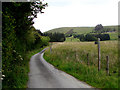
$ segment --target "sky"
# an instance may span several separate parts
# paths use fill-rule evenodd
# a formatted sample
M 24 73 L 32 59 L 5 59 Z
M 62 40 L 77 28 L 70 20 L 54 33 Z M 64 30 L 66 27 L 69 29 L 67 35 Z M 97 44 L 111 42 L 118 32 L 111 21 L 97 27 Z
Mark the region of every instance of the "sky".
M 114 25 L 118 25 L 118 3 L 120 0 L 45 0 L 43 1 L 48 3 L 48 7 L 47 7 L 43 10 L 44 12 L 43 14 L 39 13 L 38 14 L 36 19 L 34 19 L 34 23 L 35 22 L 33 26 L 37 29 L 40 29 L 42 33 L 43 32 L 56 28 L 63 27 L 84 27 L 89 26 L 89 27 L 93 26 L 93 27 L 97 25 L 98 24 L 102 24 L 103 26 Z

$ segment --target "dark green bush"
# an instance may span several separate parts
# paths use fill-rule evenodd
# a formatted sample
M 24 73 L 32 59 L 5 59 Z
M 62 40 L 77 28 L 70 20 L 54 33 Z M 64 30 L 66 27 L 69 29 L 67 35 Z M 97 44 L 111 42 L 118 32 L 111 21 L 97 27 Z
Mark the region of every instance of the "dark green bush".
M 50 42 L 61 42 L 65 41 L 65 35 L 62 33 L 52 33 L 54 34 L 50 33 L 44 33 L 44 36 L 48 36 L 50 38 Z
M 76 38 L 79 38 L 81 42 L 82 41 L 96 41 L 98 37 L 99 38 L 100 38 L 101 41 L 108 40 L 110 40 L 110 38 L 109 34 L 89 34 L 83 35 L 85 34 L 81 34 Z

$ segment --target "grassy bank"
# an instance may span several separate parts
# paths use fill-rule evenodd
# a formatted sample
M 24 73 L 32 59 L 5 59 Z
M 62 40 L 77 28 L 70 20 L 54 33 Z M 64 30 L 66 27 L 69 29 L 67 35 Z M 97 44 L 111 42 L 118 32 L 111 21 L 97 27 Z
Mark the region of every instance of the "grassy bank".
M 4 76 L 6 77 L 3 79 L 3 82 L 4 86 L 2 87 L 3 89 L 8 88 L 27 88 L 27 83 L 29 79 L 28 74 L 30 70 L 29 69 L 29 62 L 31 57 L 35 54 L 39 52 L 43 49 L 44 49 L 44 47 L 42 48 L 37 48 L 31 51 L 26 52 L 23 57 L 21 55 L 17 55 L 20 56 L 16 58 L 17 62 L 17 65 L 16 63 L 13 59 L 13 63 L 15 64 L 9 66 L 13 67 L 12 68 L 12 70 L 6 69 L 8 70 L 8 74 Z M 14 51 L 14 52 L 18 54 L 18 52 Z M 22 59 L 19 59 L 20 58 Z M 10 76 L 12 77 L 9 77 Z
M 117 41 L 102 41 L 100 42 L 101 46 L 101 69 L 98 73 L 97 64 L 97 45 L 94 44 L 94 42 L 67 42 L 61 43 L 54 45 L 53 44 L 52 50 L 52 54 L 50 54 L 49 48 L 45 53 L 44 58 L 50 63 L 54 65 L 55 67 L 68 73 L 72 75 L 80 80 L 84 81 L 93 86 L 93 87 L 102 88 L 117 88 L 118 86 L 118 46 Z M 110 75 L 106 75 L 106 56 L 109 56 L 110 68 Z M 88 67 L 87 64 L 87 54 L 89 54 L 90 65 Z

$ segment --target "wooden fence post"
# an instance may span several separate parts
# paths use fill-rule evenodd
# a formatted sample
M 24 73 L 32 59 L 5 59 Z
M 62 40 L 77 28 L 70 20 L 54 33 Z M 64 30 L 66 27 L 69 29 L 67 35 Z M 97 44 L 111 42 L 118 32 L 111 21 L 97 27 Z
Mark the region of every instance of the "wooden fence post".
M 89 56 L 88 58 L 89 54 L 88 52 L 87 55 L 87 65 L 89 65 Z
M 100 71 L 101 58 L 100 51 L 100 38 L 98 38 L 98 71 Z
M 106 62 L 107 60 L 106 64 L 107 62 L 106 71 L 107 75 L 109 75 L 109 56 L 106 56 Z

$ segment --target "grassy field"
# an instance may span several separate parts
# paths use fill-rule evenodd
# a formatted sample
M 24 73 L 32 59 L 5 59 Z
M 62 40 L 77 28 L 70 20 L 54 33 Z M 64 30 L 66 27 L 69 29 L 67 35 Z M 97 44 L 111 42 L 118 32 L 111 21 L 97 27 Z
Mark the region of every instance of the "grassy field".
M 72 35 L 72 37 L 66 37 L 65 43 L 66 42 L 80 42 L 80 40 L 76 38 L 75 39 Z
M 118 30 L 118 26 L 117 25 L 115 26 L 104 26 L 104 28 L 109 28 L 114 29 L 114 27 L 117 31 Z
M 118 33 L 116 32 L 111 32 L 113 33 L 109 33 L 111 41 L 112 40 L 118 40 Z
M 52 54 L 50 54 L 50 50 L 48 49 L 45 53 L 44 57 L 48 62 L 52 64 L 57 68 L 64 71 L 81 80 L 86 82 L 94 87 L 101 88 L 117 88 L 118 86 L 118 42 L 116 41 L 102 41 L 100 42 L 101 46 L 101 69 L 98 73 L 97 65 L 98 61 L 97 54 L 97 45 L 94 44 L 94 42 L 69 42 L 59 43 L 52 46 Z M 106 75 L 106 56 L 109 56 L 110 68 L 110 75 Z M 89 54 L 88 56 L 90 61 L 90 65 L 88 67 L 87 62 L 87 54 Z

